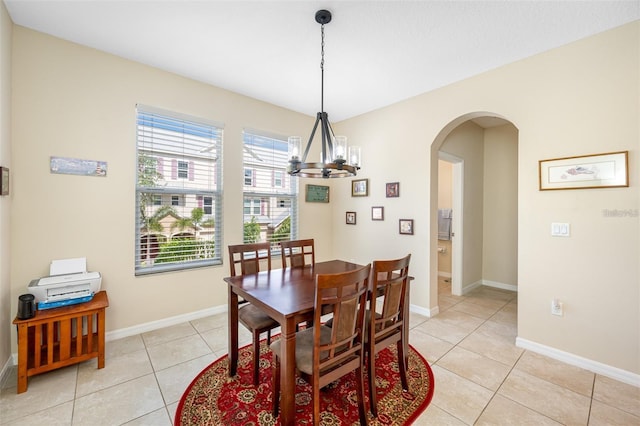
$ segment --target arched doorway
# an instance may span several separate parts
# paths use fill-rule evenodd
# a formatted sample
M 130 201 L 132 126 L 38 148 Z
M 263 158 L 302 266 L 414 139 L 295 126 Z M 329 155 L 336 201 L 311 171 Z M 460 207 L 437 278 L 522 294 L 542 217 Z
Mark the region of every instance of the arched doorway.
M 516 126 L 502 115 L 486 112 L 477 112 L 464 115 L 452 121 L 438 134 L 431 147 L 431 194 L 432 206 L 430 214 L 432 226 L 437 230 L 439 225 L 438 214 L 439 168 L 438 159 L 443 158 L 456 159 L 455 163 L 457 180 L 451 185 L 459 202 L 452 215 L 453 228 L 458 230 L 451 239 L 451 293 L 462 295 L 476 287 L 484 285 L 517 291 L 517 220 L 518 132 Z M 438 301 L 438 261 L 442 251 L 438 252 L 438 232 L 432 232 L 430 244 L 431 261 L 430 282 L 431 301 Z M 431 302 L 432 312 L 436 313 L 441 310 L 439 302 Z

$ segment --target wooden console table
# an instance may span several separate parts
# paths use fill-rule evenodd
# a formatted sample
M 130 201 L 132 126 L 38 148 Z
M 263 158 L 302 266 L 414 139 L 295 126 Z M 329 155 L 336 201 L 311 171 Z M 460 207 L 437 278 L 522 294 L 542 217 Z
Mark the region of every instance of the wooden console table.
M 98 357 L 98 369 L 103 368 L 105 364 L 105 309 L 109 305 L 106 291 L 99 291 L 90 301 L 79 304 L 44 310 L 38 310 L 33 318 L 24 320 L 14 319 L 13 324 L 16 324 L 18 331 L 18 366 L 17 393 L 26 392 L 28 384 L 28 377 Z

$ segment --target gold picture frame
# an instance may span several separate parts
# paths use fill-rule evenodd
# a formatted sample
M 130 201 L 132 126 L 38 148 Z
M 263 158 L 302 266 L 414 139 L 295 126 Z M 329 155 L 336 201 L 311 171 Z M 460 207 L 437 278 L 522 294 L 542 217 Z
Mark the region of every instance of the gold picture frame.
M 368 196 L 369 192 L 369 179 L 357 179 L 352 181 L 352 197 L 364 196 Z
M 583 189 L 598 188 L 629 187 L 628 166 L 628 151 L 621 151 L 591 155 L 585 155 L 544 160 L 539 160 L 539 190 Z

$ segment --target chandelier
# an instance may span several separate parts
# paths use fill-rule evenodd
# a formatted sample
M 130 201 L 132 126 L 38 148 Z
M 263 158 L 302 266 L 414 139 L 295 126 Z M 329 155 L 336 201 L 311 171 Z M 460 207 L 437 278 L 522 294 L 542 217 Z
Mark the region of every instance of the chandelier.
M 315 178 L 334 178 L 355 176 L 361 165 L 361 154 L 360 147 L 353 146 L 348 147 L 346 136 L 335 136 L 328 118 L 328 114 L 324 111 L 324 25 L 330 22 L 332 17 L 331 12 L 326 10 L 318 10 L 315 15 L 315 21 L 321 25 L 321 111 L 317 113 L 317 117 L 310 136 L 303 154 L 300 157 L 301 149 L 301 138 L 297 136 L 288 137 L 289 149 L 289 164 L 286 172 L 293 176 Z M 307 156 L 319 126 L 320 130 L 322 147 L 320 162 L 307 162 Z

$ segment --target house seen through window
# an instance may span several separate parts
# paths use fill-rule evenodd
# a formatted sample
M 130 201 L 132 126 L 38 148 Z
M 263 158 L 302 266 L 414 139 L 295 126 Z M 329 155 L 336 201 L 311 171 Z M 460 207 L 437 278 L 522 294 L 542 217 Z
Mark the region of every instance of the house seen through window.
M 243 137 L 244 198 L 243 204 L 244 243 L 270 241 L 275 249 L 279 251 L 278 242 L 297 238 L 297 207 L 298 189 L 297 180 L 290 177 L 285 171 L 288 164 L 288 149 L 287 138 L 267 134 L 258 131 L 244 130 Z
M 221 263 L 222 257 L 221 199 L 222 153 L 222 126 L 208 120 L 160 110 L 152 107 L 137 105 L 137 143 L 136 230 L 135 275 L 196 267 Z

